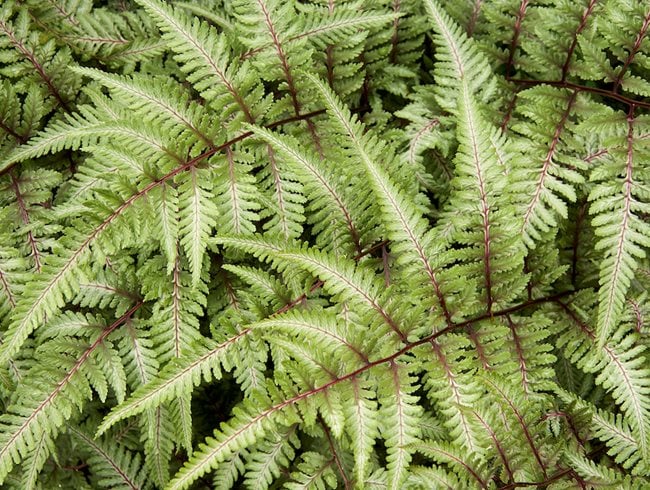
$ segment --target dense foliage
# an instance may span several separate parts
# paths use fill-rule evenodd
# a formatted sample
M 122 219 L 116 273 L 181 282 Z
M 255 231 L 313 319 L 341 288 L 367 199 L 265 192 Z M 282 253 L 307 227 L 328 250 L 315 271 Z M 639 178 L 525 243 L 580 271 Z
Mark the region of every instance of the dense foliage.
M 388 489 L 650 488 L 650 373 L 648 345 L 650 214 L 650 6 L 645 0 L 211 0 L 166 3 L 161 0 L 4 0 L 0 6 L 0 480 L 4 489 L 187 488 Z

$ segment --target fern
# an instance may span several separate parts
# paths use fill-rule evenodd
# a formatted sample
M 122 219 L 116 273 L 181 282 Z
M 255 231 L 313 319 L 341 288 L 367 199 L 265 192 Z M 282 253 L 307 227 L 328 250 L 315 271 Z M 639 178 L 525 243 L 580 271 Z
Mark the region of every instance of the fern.
M 650 370 L 648 366 L 649 215 L 650 9 L 640 0 L 521 1 L 361 0 L 114 1 L 66 0 L 8 0 L 0 8 L 0 487 L 5 488 L 253 489 L 552 488 L 647 488 L 650 484 Z

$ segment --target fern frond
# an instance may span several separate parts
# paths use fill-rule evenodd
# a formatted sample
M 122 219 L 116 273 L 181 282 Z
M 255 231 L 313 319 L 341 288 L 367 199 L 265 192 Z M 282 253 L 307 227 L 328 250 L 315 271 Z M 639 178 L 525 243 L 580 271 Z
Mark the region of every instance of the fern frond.
M 256 451 L 249 453 L 246 464 L 246 474 L 244 483 L 248 489 L 267 489 L 280 474 L 282 469 L 287 467 L 289 463 L 295 456 L 295 452 L 294 448 L 300 448 L 300 442 L 296 434 L 296 427 L 293 426 L 284 431 L 279 431 L 272 439 L 268 440 Z
M 576 412 L 583 410 L 590 414 L 591 418 L 589 425 L 595 436 L 609 446 L 608 452 L 618 464 L 627 469 L 632 469 L 635 474 L 642 474 L 647 472 L 646 466 L 643 462 L 639 446 L 628 423 L 624 420 L 622 415 L 602 410 L 566 391 L 560 389 L 559 396 Z
M 428 397 L 437 406 L 439 411 L 445 415 L 444 425 L 451 439 L 459 446 L 464 447 L 467 454 L 473 457 L 485 456 L 485 442 L 480 429 L 475 418 L 470 415 L 466 409 L 475 405 L 483 395 L 483 390 L 470 374 L 463 372 L 462 362 L 459 362 L 464 346 L 468 345 L 468 340 L 456 335 L 449 335 L 444 340 L 432 343 L 426 355 L 430 359 L 425 374 L 425 385 L 428 391 Z
M 596 334 L 577 313 L 563 303 L 559 303 L 562 310 L 569 319 L 572 325 L 558 340 L 560 345 L 564 347 L 566 357 L 588 372 L 600 372 L 595 381 L 609 391 L 621 409 L 627 416 L 641 450 L 641 454 L 646 464 L 649 460 L 648 451 L 650 447 L 650 385 L 647 368 L 643 364 L 644 346 L 635 344 L 634 337 L 620 330 L 614 338 L 600 348 Z
M 179 231 L 181 235 L 180 242 L 187 254 L 192 274 L 192 281 L 195 286 L 200 280 L 204 254 L 211 231 L 215 225 L 218 211 L 212 200 L 213 196 L 210 184 L 210 172 L 192 167 L 189 171 L 189 176 L 182 181 L 179 187 Z
M 645 486 L 648 481 L 644 478 L 633 478 L 628 475 L 624 475 L 612 468 L 594 463 L 580 454 L 574 454 L 568 453 L 565 457 L 578 474 L 584 479 L 586 484 L 593 486 L 607 486 L 629 490 Z
M 444 470 L 436 466 L 431 467 L 419 466 L 411 466 L 411 477 L 408 483 L 416 484 L 423 488 L 428 486 L 434 484 L 436 488 L 445 488 L 449 490 L 454 490 L 457 488 L 471 488 L 471 484 L 468 480 L 460 479 L 453 473 Z
M 463 82 L 463 88 L 458 102 L 460 115 L 458 125 L 459 152 L 456 158 L 455 176 L 451 182 L 456 192 L 452 194 L 449 205 L 453 208 L 454 212 L 461 211 L 462 215 L 471 216 L 476 213 L 476 206 L 464 209 L 463 203 L 468 202 L 467 195 L 470 185 L 476 192 L 473 202 L 478 202 L 479 220 L 456 221 L 453 226 L 459 231 L 457 239 L 460 243 L 482 243 L 474 260 L 479 262 L 485 298 L 482 302 L 486 304 L 488 312 L 492 310 L 494 303 L 503 304 L 510 300 L 525 286 L 521 278 L 524 251 L 517 238 L 517 223 L 511 217 L 515 210 L 509 204 L 504 192 L 507 184 L 504 168 L 500 165 L 499 140 L 495 129 L 488 126 L 476 107 L 468 86 Z M 514 296 L 503 297 L 503 291 L 507 291 Z M 473 231 L 479 228 L 480 238 Z M 468 249 L 467 256 L 472 253 Z
M 302 459 L 291 474 L 291 480 L 286 484 L 286 488 L 292 490 L 307 490 L 313 488 L 328 488 L 333 489 L 337 488 L 338 480 L 334 468 L 334 458 L 329 458 L 315 451 L 303 453 Z
M 0 162 L 0 171 L 5 170 L 15 163 L 41 156 L 48 153 L 54 153 L 66 148 L 75 149 L 93 142 L 98 138 L 98 131 L 105 128 L 106 123 L 89 107 L 78 107 L 79 112 L 72 115 L 66 115 L 63 120 L 53 122 L 42 132 L 35 137 L 30 139 L 28 145 L 22 145 L 12 152 Z
M 359 362 L 368 362 L 368 357 L 361 348 L 352 343 L 351 338 L 360 337 L 359 333 L 347 331 L 333 312 L 320 310 L 317 315 L 307 311 L 303 312 L 294 311 L 286 313 L 270 319 L 260 321 L 254 324 L 250 328 L 258 329 L 265 333 L 259 333 L 270 342 L 274 341 L 274 335 L 280 332 L 288 336 L 300 339 L 306 345 L 316 341 L 327 355 L 338 358 L 340 362 L 353 367 L 360 367 Z
M 29 295 L 23 297 L 16 307 L 16 313 L 5 338 L 6 342 L 0 348 L 0 363 L 5 362 L 17 352 L 30 333 L 42 322 L 45 317 L 56 312 L 79 290 L 80 284 L 86 278 L 81 265 L 88 261 L 93 252 L 91 245 L 96 245 L 97 241 L 105 239 L 106 230 L 112 223 L 110 238 L 115 239 L 118 227 L 113 224 L 143 194 L 138 192 L 126 200 L 102 221 L 92 226 L 84 225 L 86 234 L 78 229 L 70 231 L 72 235 L 61 241 L 65 244 L 59 256 L 52 256 L 44 266 L 42 272 L 32 284 Z M 103 245 L 108 246 L 111 240 L 105 240 Z M 102 208 L 102 213 L 107 212 Z
M 58 360 L 54 362 L 46 357 L 42 366 L 36 365 L 23 381 L 29 386 L 0 419 L 0 480 L 4 479 L 14 464 L 27 456 L 37 442 L 43 437 L 53 440 L 62 424 L 83 407 L 84 401 L 92 396 L 91 386 L 101 393 L 107 383 L 105 374 L 93 367 L 93 363 L 102 361 L 95 358 L 111 333 L 141 307 L 140 302 L 112 324 L 107 326 L 96 335 L 91 344 L 83 349 L 78 341 L 63 341 L 53 340 L 53 345 L 59 342 L 61 350 L 67 355 L 62 359 L 58 349 L 43 350 L 45 356 L 58 355 Z M 75 398 L 70 398 L 72 393 L 76 393 Z
M 159 405 L 176 397 L 181 397 L 190 392 L 192 388 L 204 379 L 220 378 L 222 366 L 231 367 L 228 358 L 230 349 L 236 348 L 236 343 L 250 333 L 251 329 L 245 329 L 236 336 L 212 349 L 198 348 L 193 357 L 189 355 L 178 361 L 170 363 L 165 367 L 157 378 L 137 389 L 130 398 L 109 413 L 98 428 L 98 435 L 102 434 L 109 428 L 119 421 Z
M 259 216 L 266 221 L 263 226 L 265 231 L 272 236 L 280 236 L 289 241 L 297 238 L 303 233 L 304 211 L 303 204 L 305 200 L 302 185 L 296 179 L 287 177 L 291 175 L 280 165 L 272 148 L 268 146 L 264 157 L 267 162 L 260 172 L 260 184 L 266 192 L 259 197 L 263 208 Z
M 20 255 L 17 250 L 7 247 L 2 247 L 0 250 L 0 289 L 1 293 L 0 300 L 0 320 L 12 309 L 16 306 L 18 300 L 17 295 L 17 285 L 14 279 L 18 279 L 21 270 L 25 268 L 24 260 Z M 3 243 L 7 243 L 8 241 L 3 240 Z
M 426 232 L 427 228 L 423 218 L 419 216 L 414 205 L 408 202 L 405 194 L 391 180 L 376 162 L 379 154 L 384 146 L 378 138 L 371 133 L 363 133 L 363 126 L 352 116 L 347 108 L 341 104 L 336 95 L 319 80 L 311 76 L 311 81 L 319 90 L 327 106 L 328 110 L 350 142 L 369 176 L 374 190 L 380 202 L 388 235 L 393 245 L 393 251 L 399 257 L 398 262 L 404 265 L 415 262 L 420 264 L 422 268 L 413 268 L 412 273 L 423 276 L 437 299 L 442 315 L 448 324 L 451 323 L 451 314 L 447 307 L 443 291 L 435 269 L 443 264 L 439 257 L 444 249 L 444 244 L 436 243 L 431 234 Z
M 217 228 L 220 233 L 241 235 L 254 233 L 256 229 L 256 224 L 260 218 L 260 198 L 257 179 L 253 171 L 253 155 L 244 151 L 234 151 L 230 147 L 226 149 L 225 161 L 215 161 L 215 186 L 214 190 L 216 203 L 219 213 L 217 220 Z
M 254 76 L 250 71 L 247 63 L 237 64 L 230 60 L 229 47 L 225 38 L 204 22 L 197 19 L 191 20 L 181 11 L 173 8 L 157 0 L 139 0 L 149 14 L 153 16 L 164 33 L 163 37 L 176 54 L 176 59 L 186 74 L 189 81 L 206 101 L 210 103 L 222 113 L 223 118 L 231 114 L 238 108 L 244 115 L 246 121 L 252 123 L 264 111 L 263 107 L 248 101 L 259 101 L 262 97 L 261 86 L 257 84 Z
M 162 367 L 172 358 L 182 358 L 186 352 L 192 352 L 195 345 L 201 342 L 202 336 L 199 331 L 199 322 L 198 317 L 202 316 L 206 300 L 206 291 L 203 281 L 193 286 L 190 275 L 183 270 L 183 264 L 179 255 L 170 274 L 161 274 L 162 258 L 158 256 L 144 264 L 139 274 L 142 279 L 142 288 L 146 298 L 155 301 L 150 319 L 148 320 L 153 347 L 157 353 L 157 360 Z
M 618 325 L 616 318 L 621 316 L 627 293 L 639 260 L 646 257 L 645 249 L 650 247 L 650 225 L 642 219 L 641 215 L 650 211 L 650 203 L 647 199 L 647 193 L 640 188 L 637 175 L 644 170 L 639 169 L 641 159 L 648 154 L 647 144 L 638 140 L 638 131 L 635 127 L 634 114 L 632 110 L 626 118 L 627 128 L 624 151 L 613 150 L 611 159 L 592 173 L 592 179 L 599 182 L 590 194 L 591 205 L 590 212 L 595 215 L 592 222 L 596 234 L 599 238 L 595 248 L 603 250 L 604 258 L 600 266 L 599 284 L 600 283 L 597 333 L 599 346 L 604 346 Z M 617 177 L 622 174 L 624 179 Z
M 170 480 L 170 460 L 174 450 L 174 445 L 173 440 L 177 439 L 176 432 L 173 425 L 173 413 L 167 408 L 160 406 L 146 412 L 143 418 L 143 432 L 146 438 L 144 444 L 145 466 L 153 479 L 160 487 L 164 487 Z M 179 445 L 183 444 L 182 440 Z
M 438 86 L 438 102 L 443 108 L 452 112 L 456 111 L 455 102 L 453 98 L 448 97 L 448 93 L 467 92 L 482 103 L 494 89 L 494 80 L 490 75 L 491 71 L 483 54 L 478 50 L 476 46 L 449 17 L 435 0 L 425 0 L 424 4 L 428 14 L 433 21 L 435 30 L 434 41 L 442 48 L 439 54 L 440 62 L 436 64 L 435 76 Z
M 37 488 L 39 475 L 51 454 L 55 453 L 54 444 L 50 437 L 45 432 L 40 435 L 33 448 L 23 461 L 21 470 L 22 470 L 21 484 L 24 489 L 29 490 Z
M 404 334 L 383 303 L 380 297 L 381 284 L 377 279 L 360 268 L 355 268 L 354 263 L 347 260 L 339 259 L 335 261 L 329 256 L 316 250 L 291 249 L 287 250 L 277 246 L 274 242 L 255 237 L 229 237 L 221 236 L 214 239 L 217 243 L 236 247 L 254 254 L 264 260 L 269 260 L 284 267 L 296 262 L 310 272 L 320 277 L 324 280 L 326 288 L 341 301 L 352 301 L 374 311 L 400 338 L 404 339 Z
M 213 438 L 208 438 L 204 444 L 200 445 L 186 465 L 181 469 L 169 485 L 169 490 L 181 490 L 187 488 L 198 478 L 216 466 L 237 451 L 250 445 L 266 435 L 271 427 L 279 423 L 287 423 L 296 419 L 295 408 L 287 401 L 281 402 L 260 413 L 257 413 L 257 405 L 262 404 L 267 400 L 263 396 L 260 400 L 250 399 L 249 403 L 242 404 L 235 410 L 234 417 L 230 423 L 223 425 Z M 295 403 L 298 400 L 291 400 Z
M 349 389 L 353 403 L 348 403 L 344 405 L 346 420 L 349 425 L 347 430 L 350 436 L 355 462 L 355 474 L 357 481 L 363 481 L 367 477 L 370 466 L 371 449 L 379 435 L 380 420 L 377 409 L 377 402 L 371 390 L 372 383 L 359 379 L 352 379 Z M 393 447 L 394 454 L 399 452 L 401 448 Z
M 119 95 L 120 104 L 124 105 L 138 117 L 149 123 L 154 124 L 174 138 L 190 138 L 200 144 L 202 148 L 214 148 L 214 124 L 196 102 L 190 100 L 189 94 L 179 89 L 178 85 L 168 81 L 134 76 L 127 77 L 111 74 L 94 69 L 82 68 L 76 68 L 75 72 L 96 80 Z
M 348 41 L 350 36 L 356 34 L 361 30 L 366 30 L 370 28 L 376 28 L 394 20 L 396 14 L 390 13 L 386 14 L 370 11 L 357 11 L 341 8 L 334 9 L 331 15 L 311 15 L 306 17 L 300 31 L 294 32 L 287 39 L 288 44 L 305 39 L 312 43 L 316 48 L 323 49 L 330 45 L 334 45 Z M 248 52 L 247 56 L 258 56 L 275 47 L 273 43 L 269 42 Z
M 359 232 L 351 214 L 353 209 L 346 195 L 342 190 L 340 184 L 331 172 L 319 162 L 316 155 L 310 155 L 299 149 L 297 141 L 288 136 L 282 136 L 262 128 L 253 128 L 254 132 L 270 144 L 277 151 L 291 162 L 293 170 L 297 173 L 305 186 L 304 193 L 311 198 L 313 209 L 312 220 L 315 232 L 320 234 L 323 230 L 328 230 L 328 235 L 322 236 L 321 243 L 332 243 L 338 241 L 338 234 L 348 233 L 353 243 L 356 254 L 361 252 L 361 246 Z M 338 223 L 333 223 L 330 217 L 334 214 L 338 216 Z M 337 235 L 333 236 L 329 234 L 332 229 L 336 230 Z
M 98 486 L 109 488 L 121 488 L 133 490 L 139 490 L 145 487 L 145 474 L 141 471 L 139 458 L 123 448 L 108 444 L 108 441 L 97 441 L 82 429 L 69 425 L 67 430 L 76 437 L 90 454 L 88 461 L 91 470 Z
M 461 453 L 452 446 L 443 442 L 427 441 L 414 445 L 413 449 L 421 453 L 427 457 L 444 464 L 450 464 L 457 474 L 464 480 L 468 480 L 476 483 L 478 488 L 487 489 L 490 475 L 488 471 L 483 464 L 471 457 Z
M 413 446 L 420 442 L 420 433 L 417 422 L 421 412 L 420 407 L 416 404 L 418 397 L 413 394 L 413 377 L 409 375 L 408 368 L 392 361 L 380 378 L 378 394 L 378 401 L 380 405 L 379 415 L 383 421 L 380 430 L 387 447 L 388 489 L 401 489 L 406 476 L 407 469 L 412 457 Z M 391 387 L 384 392 L 382 386 Z M 383 382 L 387 377 L 391 382 Z
M 560 197 L 570 201 L 575 201 L 576 197 L 575 185 L 583 182 L 583 176 L 577 171 L 584 167 L 582 163 L 570 153 L 576 137 L 571 115 L 581 102 L 581 95 L 576 91 L 571 92 L 549 87 L 534 87 L 517 95 L 522 101 L 519 110 L 531 119 L 514 124 L 512 129 L 526 137 L 517 143 L 525 155 L 529 155 L 541 164 L 538 170 L 523 167 L 514 169 L 513 178 L 521 182 L 515 190 L 524 209 L 522 231 L 527 245 L 531 248 L 545 237 L 547 233 L 557 225 L 557 217 L 567 218 L 567 205 Z M 530 113 L 528 107 L 528 100 L 535 102 L 534 106 L 538 112 Z

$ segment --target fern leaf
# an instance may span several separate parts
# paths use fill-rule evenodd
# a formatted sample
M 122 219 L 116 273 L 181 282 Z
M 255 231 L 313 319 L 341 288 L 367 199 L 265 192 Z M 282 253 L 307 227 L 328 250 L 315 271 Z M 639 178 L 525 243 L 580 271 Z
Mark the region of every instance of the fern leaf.
M 300 177 L 305 186 L 304 191 L 306 195 L 310 196 L 316 211 L 313 216 L 313 222 L 317 225 L 316 232 L 324 228 L 317 223 L 328 223 L 328 231 L 332 224 L 330 220 L 326 220 L 326 216 L 330 216 L 335 213 L 338 217 L 338 226 L 348 233 L 358 254 L 361 250 L 359 233 L 351 215 L 352 208 L 347 197 L 343 192 L 332 174 L 320 163 L 315 155 L 310 155 L 297 148 L 297 142 L 288 136 L 282 136 L 262 128 L 253 127 L 252 131 L 272 145 L 274 149 L 287 158 L 294 164 L 293 168 Z M 327 237 L 322 241 L 325 243 L 335 241 L 336 237 Z
M 24 261 L 20 256 L 17 250 L 7 247 L 1 247 L 0 251 L 0 319 L 1 319 L 12 309 L 16 306 L 18 300 L 14 278 L 17 279 L 20 271 L 25 268 Z M 3 242 L 8 243 L 8 240 Z
M 255 237 L 229 237 L 221 236 L 214 239 L 219 243 L 240 248 L 253 253 L 263 259 L 267 259 L 287 265 L 293 263 L 298 263 L 307 270 L 323 279 L 326 287 L 333 294 L 338 296 L 344 301 L 352 301 L 370 308 L 404 340 L 404 335 L 396 321 L 382 303 L 380 297 L 381 283 L 361 269 L 355 267 L 351 261 L 340 259 L 335 262 L 331 257 L 316 250 L 283 250 L 273 242 Z
M 157 378 L 136 390 L 134 394 L 122 404 L 114 408 L 106 417 L 98 429 L 99 436 L 109 428 L 119 421 L 159 405 L 175 397 L 181 397 L 187 393 L 203 379 L 221 378 L 222 365 L 229 367 L 228 357 L 230 349 L 236 348 L 236 343 L 250 333 L 251 329 L 246 329 L 236 336 L 212 349 L 198 348 L 196 354 L 187 356 L 180 360 L 170 363 L 165 367 Z
M 107 441 L 97 441 L 81 429 L 69 425 L 67 430 L 75 436 L 91 454 L 88 460 L 91 470 L 96 479 L 99 486 L 109 488 L 121 488 L 133 490 L 139 490 L 144 488 L 144 475 L 140 470 L 140 459 L 124 449 L 107 444 Z
M 641 360 L 646 347 L 639 345 L 634 346 L 634 338 L 624 332 L 618 332 L 614 339 L 610 340 L 603 348 L 584 350 L 585 345 L 598 346 L 598 340 L 594 331 L 582 320 L 580 316 L 564 303 L 559 304 L 578 331 L 566 331 L 559 340 L 558 344 L 564 347 L 566 357 L 575 362 L 579 362 L 578 366 L 589 372 L 600 371 L 596 381 L 611 393 L 616 402 L 627 416 L 638 442 L 643 460 L 647 463 L 650 459 L 649 453 L 650 447 L 650 382 L 648 382 L 648 371 Z
M 174 432 L 173 421 L 169 410 L 161 406 L 147 412 L 144 417 L 145 426 L 143 430 L 146 435 L 146 439 L 144 444 L 145 460 L 145 466 L 154 480 L 159 486 L 163 487 L 170 481 L 169 471 L 170 461 L 174 448 L 173 440 L 175 437 Z
M 377 403 L 370 390 L 371 384 L 358 379 L 352 379 L 350 385 L 351 397 L 354 401 L 353 405 L 347 402 L 344 407 L 348 429 L 355 459 L 355 473 L 357 481 L 364 481 L 368 473 L 372 447 L 379 434 L 379 420 L 377 409 Z
M 349 361 L 352 366 L 360 361 L 367 362 L 368 357 L 346 337 L 352 337 L 352 332 L 346 332 L 333 313 L 320 310 L 317 315 L 307 311 L 303 312 L 293 311 L 265 320 L 257 322 L 250 327 L 261 330 L 266 338 L 269 331 L 268 341 L 273 342 L 273 337 L 276 333 L 281 332 L 288 336 L 301 339 L 306 345 L 317 341 L 322 349 L 327 351 L 329 355 L 334 356 L 341 362 Z
M 72 115 L 68 115 L 62 120 L 50 124 L 47 129 L 34 138 L 26 145 L 22 145 L 0 162 L 0 173 L 12 164 L 51 153 L 58 152 L 64 148 L 77 149 L 81 146 L 94 142 L 98 137 L 100 129 L 104 129 L 107 124 L 97 116 L 89 106 L 79 108 L 79 113 Z
M 79 289 L 80 283 L 86 279 L 82 265 L 92 256 L 91 245 L 95 245 L 103 236 L 107 228 L 123 215 L 143 193 L 137 193 L 125 201 L 114 211 L 96 226 L 85 226 L 85 234 L 79 230 L 71 230 L 72 237 L 61 240 L 68 246 L 61 251 L 60 256 L 51 256 L 49 262 L 43 266 L 42 272 L 31 285 L 30 294 L 23 297 L 16 307 L 16 313 L 5 337 L 6 342 L 0 348 L 0 364 L 5 363 L 15 354 L 31 332 L 42 322 L 45 317 L 56 312 L 64 305 L 65 301 L 71 298 Z
M 303 232 L 304 211 L 303 204 L 305 200 L 301 184 L 292 178 L 288 178 L 289 173 L 280 166 L 275 154 L 271 147 L 267 147 L 266 152 L 267 163 L 260 173 L 260 184 L 267 192 L 259 197 L 264 207 L 260 215 L 261 219 L 266 219 L 264 226 L 265 231 L 272 236 L 280 236 L 287 240 L 298 238 Z
M 0 481 L 4 480 L 14 463 L 27 456 L 35 443 L 44 436 L 52 439 L 56 436 L 61 425 L 72 416 L 74 412 L 82 407 L 84 401 L 93 395 L 90 386 L 93 382 L 93 357 L 111 333 L 141 307 L 141 303 L 133 307 L 120 318 L 101 332 L 92 343 L 79 353 L 78 343 L 72 345 L 71 355 L 59 359 L 54 369 L 55 375 L 47 370 L 47 366 L 41 367 L 46 371 L 38 375 L 39 366 L 34 367 L 36 374 L 30 372 L 30 376 L 26 380 L 30 387 L 19 401 L 9 407 L 0 420 L 2 424 L 0 431 Z M 73 393 L 78 393 L 73 399 L 67 398 Z M 101 386 L 95 381 L 94 388 Z M 50 355 L 59 352 L 51 350 Z
M 187 74 L 187 79 L 206 100 L 212 103 L 222 111 L 222 117 L 227 117 L 236 107 L 244 114 L 246 122 L 254 122 L 256 116 L 246 99 L 259 100 L 261 96 L 259 87 L 249 81 L 255 77 L 250 74 L 246 63 L 238 66 L 231 63 L 229 56 L 229 49 L 225 39 L 206 23 L 196 19 L 192 22 L 184 13 L 156 0 L 138 0 L 153 17 L 164 32 L 163 38 L 176 53 L 176 59 Z
M 597 464 L 580 454 L 567 453 L 566 458 L 571 465 L 580 476 L 584 479 L 586 483 L 592 486 L 607 486 L 629 490 L 647 485 L 647 480 L 643 479 L 635 479 L 628 475 L 624 475 L 612 468 L 602 465 Z
M 38 477 L 50 454 L 55 453 L 53 441 L 44 431 L 36 442 L 34 447 L 24 460 L 22 466 L 22 473 L 21 484 L 24 489 L 31 490 L 38 488 Z
M 490 94 L 493 89 L 494 80 L 490 76 L 491 72 L 486 59 L 476 46 L 440 6 L 436 0 L 425 0 L 424 5 L 429 17 L 433 22 L 435 31 L 434 40 L 437 45 L 441 47 L 440 62 L 436 64 L 435 73 L 436 81 L 439 86 L 437 100 L 443 108 L 456 113 L 455 99 L 449 97 L 449 93 L 459 93 L 464 92 L 475 97 L 481 102 Z
M 417 270 L 417 274 L 424 275 L 438 300 L 440 308 L 447 323 L 451 323 L 451 318 L 435 268 L 440 265 L 440 260 L 434 260 L 440 253 L 445 245 L 435 243 L 432 236 L 426 233 L 427 226 L 422 217 L 417 214 L 415 207 L 406 200 L 406 196 L 391 180 L 375 160 L 383 146 L 376 136 L 368 133 L 362 134 L 363 126 L 352 117 L 348 109 L 343 106 L 334 93 L 319 80 L 310 75 L 311 81 L 319 90 L 330 112 L 350 141 L 369 175 L 372 185 L 381 204 L 389 238 L 394 243 L 393 249 L 402 264 L 415 262 L 421 264 L 422 268 Z
M 152 192 L 152 200 L 158 205 L 158 219 L 156 224 L 157 234 L 160 238 L 161 243 L 161 247 L 167 257 L 167 274 L 171 273 L 178 259 L 178 250 L 179 230 L 178 215 L 179 211 L 178 200 L 178 190 L 173 186 L 165 183 Z
M 229 457 L 235 452 L 254 443 L 258 439 L 265 436 L 271 427 L 282 420 L 295 417 L 289 412 L 293 408 L 289 402 L 282 402 L 260 413 L 256 413 L 257 407 L 252 403 L 253 407 L 241 406 L 235 412 L 235 416 L 229 424 L 224 424 L 219 431 L 215 433 L 214 438 L 209 438 L 194 453 L 192 457 L 169 484 L 169 490 L 182 490 L 189 487 L 195 480 L 214 468 Z
M 297 466 L 297 468 L 291 475 L 292 480 L 286 484 L 286 488 L 292 490 L 306 490 L 316 488 L 321 489 L 330 488 L 332 489 L 337 488 L 338 482 L 334 467 L 334 457 L 329 458 L 317 452 L 312 451 L 303 453 L 302 461 Z
M 93 78 L 120 95 L 120 103 L 125 105 L 136 115 L 143 118 L 146 122 L 154 124 L 176 138 L 192 138 L 201 144 L 201 148 L 215 148 L 213 136 L 205 133 L 212 124 L 196 103 L 190 100 L 188 95 L 180 91 L 177 85 L 159 80 L 152 81 L 149 77 L 145 78 L 135 76 L 127 77 L 106 73 L 99 70 L 86 68 L 75 68 L 75 72 Z
M 247 455 L 245 484 L 247 488 L 252 490 L 269 488 L 275 478 L 279 476 L 282 469 L 287 467 L 289 463 L 295 456 L 295 452 L 294 447 L 299 448 L 300 442 L 295 433 L 296 426 L 287 429 L 286 431 L 278 432 L 273 439 L 268 440 L 257 450 Z
M 391 383 L 386 383 L 391 389 L 384 392 L 382 387 L 385 383 L 379 383 L 378 400 L 380 404 L 379 416 L 387 422 L 382 424 L 381 428 L 382 436 L 386 442 L 388 467 L 388 488 L 396 490 L 402 488 L 406 475 L 407 468 L 412 458 L 411 454 L 413 450 L 412 446 L 420 441 L 420 431 L 417 424 L 421 411 L 416 402 L 418 398 L 413 393 L 413 380 L 408 372 L 408 368 L 397 363 L 391 363 L 383 376 L 390 379 Z
M 464 454 L 459 451 L 455 447 L 443 442 L 426 441 L 426 442 L 415 444 L 413 448 L 414 449 L 435 461 L 452 465 L 457 471 L 461 475 L 465 476 L 469 481 L 476 482 L 481 489 L 488 489 L 489 474 L 484 465 L 477 461 L 472 457 Z
M 204 256 L 211 230 L 215 226 L 218 212 L 213 200 L 213 195 L 209 186 L 208 171 L 191 168 L 188 176 L 179 186 L 179 231 L 181 235 L 180 242 L 187 254 L 192 274 L 192 282 L 195 286 L 200 280 Z
M 525 286 L 521 278 L 524 249 L 516 243 L 517 223 L 511 216 L 516 211 L 510 207 L 503 195 L 507 183 L 503 170 L 499 164 L 499 156 L 494 144 L 498 141 L 495 129 L 488 126 L 480 114 L 467 84 L 463 82 L 461 95 L 458 102 L 460 115 L 458 126 L 459 151 L 456 161 L 456 174 L 452 182 L 456 192 L 450 197 L 450 206 L 456 211 L 463 210 L 463 203 L 468 201 L 466 196 L 470 185 L 476 192 L 474 200 L 478 203 L 479 219 L 465 221 L 461 218 L 454 224 L 459 232 L 458 241 L 462 243 L 476 242 L 474 230 L 479 229 L 482 241 L 475 259 L 481 264 L 484 288 L 484 301 L 488 312 L 492 310 L 494 303 L 512 299 Z M 461 215 L 470 216 L 475 213 L 476 205 L 472 209 L 466 207 Z M 508 291 L 505 299 L 500 291 Z
M 252 155 L 241 151 L 234 151 L 230 147 L 226 149 L 225 162 L 218 162 L 215 169 L 215 190 L 216 203 L 219 213 L 217 220 L 217 228 L 221 233 L 228 234 L 233 233 L 239 235 L 254 233 L 256 228 L 255 224 L 259 219 L 259 192 L 251 163 Z
M 575 184 L 583 183 L 583 176 L 578 172 L 583 166 L 581 162 L 567 154 L 570 150 L 575 137 L 573 128 L 572 113 L 581 101 L 579 93 L 547 87 L 535 87 L 519 94 L 521 101 L 520 109 L 524 114 L 529 115 L 530 119 L 513 124 L 513 129 L 526 137 L 517 143 L 524 155 L 539 163 L 539 167 L 534 171 L 522 161 L 522 166 L 514 170 L 512 178 L 519 182 L 514 188 L 524 211 L 521 231 L 528 247 L 532 248 L 558 225 L 558 217 L 567 218 L 568 209 L 564 200 L 575 201 L 576 197 Z M 531 113 L 527 100 L 534 100 L 535 109 L 543 114 Z
M 628 129 L 625 144 L 626 152 L 614 151 L 613 159 L 592 175 L 592 179 L 602 181 L 592 191 L 590 198 L 593 202 L 590 210 L 595 216 L 592 223 L 599 238 L 595 248 L 604 251 L 604 259 L 601 263 L 599 281 L 600 285 L 597 333 L 599 346 L 604 346 L 617 326 L 624 307 L 626 293 L 629 289 L 638 261 L 646 257 L 645 248 L 650 247 L 650 226 L 638 215 L 650 211 L 650 204 L 643 201 L 645 194 L 639 187 L 636 175 L 640 172 L 638 159 L 648 153 L 637 147 L 633 112 L 626 117 Z M 621 172 L 624 177 L 622 181 L 617 177 Z M 612 183 L 612 179 L 616 179 L 618 185 Z

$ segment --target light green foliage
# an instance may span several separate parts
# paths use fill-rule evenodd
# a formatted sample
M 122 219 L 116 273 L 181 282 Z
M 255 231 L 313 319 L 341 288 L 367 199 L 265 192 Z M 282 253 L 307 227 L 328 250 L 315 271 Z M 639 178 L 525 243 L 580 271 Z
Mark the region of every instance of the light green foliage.
M 11 489 L 384 489 L 650 488 L 650 361 L 648 337 L 650 270 L 650 6 L 642 0 L 375 0 L 130 0 L 7 0 L 0 7 L 0 487 Z

